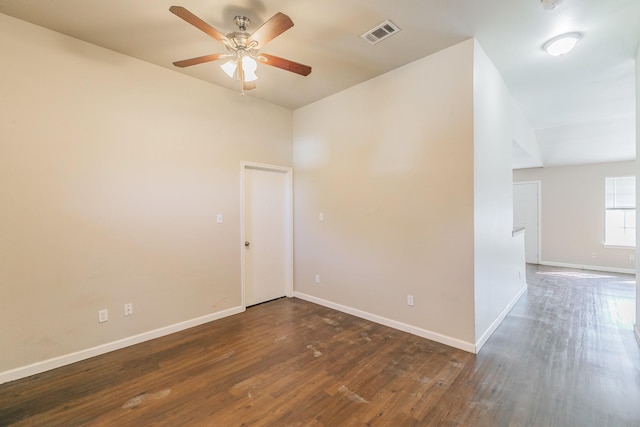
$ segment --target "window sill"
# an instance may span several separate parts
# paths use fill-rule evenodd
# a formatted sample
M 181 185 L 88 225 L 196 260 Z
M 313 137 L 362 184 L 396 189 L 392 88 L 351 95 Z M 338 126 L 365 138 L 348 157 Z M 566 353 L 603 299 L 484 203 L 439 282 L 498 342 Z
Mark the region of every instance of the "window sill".
M 620 249 L 635 250 L 636 248 L 636 246 L 632 246 L 616 245 L 604 243 L 603 245 L 605 248 L 612 249 Z

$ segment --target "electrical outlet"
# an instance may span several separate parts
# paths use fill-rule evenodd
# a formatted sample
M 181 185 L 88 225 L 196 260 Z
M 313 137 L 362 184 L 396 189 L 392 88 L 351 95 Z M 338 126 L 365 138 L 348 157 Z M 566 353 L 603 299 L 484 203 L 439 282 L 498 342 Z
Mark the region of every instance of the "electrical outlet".
M 222 224 L 223 222 L 223 217 L 221 213 L 218 213 L 216 219 L 216 220 L 218 224 Z
M 414 306 L 414 299 L 412 295 L 407 295 L 407 305 L 410 306 Z
M 325 213 L 321 212 L 319 214 L 319 221 L 324 221 L 324 214 Z
M 98 319 L 99 323 L 102 323 L 108 321 L 108 311 L 107 309 L 103 309 L 98 311 Z
M 320 283 L 320 278 L 319 274 L 316 274 L 315 277 L 315 283 Z
M 594 252 L 592 252 L 591 255 L 592 258 L 596 258 L 597 254 Z
M 126 303 L 128 304 L 124 304 L 124 315 L 127 316 L 132 315 L 133 313 L 133 304 L 131 303 Z
M 631 261 L 635 261 L 635 256 L 634 254 L 630 254 L 629 256 L 629 260 Z

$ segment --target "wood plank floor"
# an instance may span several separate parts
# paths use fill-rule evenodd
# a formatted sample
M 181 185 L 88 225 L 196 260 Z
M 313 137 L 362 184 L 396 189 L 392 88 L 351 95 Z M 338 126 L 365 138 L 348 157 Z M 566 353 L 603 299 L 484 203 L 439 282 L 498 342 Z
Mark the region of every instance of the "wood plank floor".
M 614 426 L 640 426 L 640 350 L 632 334 L 635 297 L 635 276 L 543 267 L 528 267 L 529 289 L 477 356 L 297 299 L 282 299 L 250 308 L 247 312 L 212 323 L 0 386 L 0 425 L 229 426 Z

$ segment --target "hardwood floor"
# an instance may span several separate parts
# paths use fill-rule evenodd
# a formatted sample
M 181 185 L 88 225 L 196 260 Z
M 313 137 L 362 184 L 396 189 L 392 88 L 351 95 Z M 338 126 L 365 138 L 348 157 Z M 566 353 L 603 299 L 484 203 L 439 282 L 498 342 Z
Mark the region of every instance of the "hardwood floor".
M 247 312 L 189 330 L 0 386 L 0 425 L 246 426 L 640 426 L 640 350 L 632 334 L 635 297 L 635 276 L 541 267 L 528 267 L 529 289 L 477 356 L 297 299 L 282 299 L 250 308 Z

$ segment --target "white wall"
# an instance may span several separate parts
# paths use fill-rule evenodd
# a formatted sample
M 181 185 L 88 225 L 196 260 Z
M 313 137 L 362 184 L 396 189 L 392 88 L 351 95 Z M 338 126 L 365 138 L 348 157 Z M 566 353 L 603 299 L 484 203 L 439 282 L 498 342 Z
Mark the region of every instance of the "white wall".
M 512 115 L 514 132 L 512 144 L 512 165 L 513 169 L 539 167 L 543 167 L 542 155 L 536 134 L 533 129 L 514 102 L 514 112 L 518 112 Z
M 474 71 L 474 228 L 475 336 L 476 342 L 481 346 L 506 314 L 505 308 L 510 307 L 526 286 L 524 255 L 524 240 L 520 237 L 516 239 L 512 236 L 513 226 L 513 203 L 511 146 L 517 135 L 532 134 L 532 130 L 514 101 L 497 69 L 477 42 L 475 42 Z
M 242 160 L 291 166 L 292 112 L 161 68 L 8 17 L 0 14 L 0 190 L 2 213 L 0 234 L 0 373 L 193 319 L 236 311 L 241 305 L 240 270 L 240 164 Z M 109 308 L 110 321 L 98 325 L 98 309 Z M 123 303 L 134 303 L 134 316 L 123 317 Z M 216 213 L 224 214 L 224 224 L 215 224 Z
M 604 201 L 606 177 L 635 175 L 635 161 L 597 164 L 514 170 L 514 181 L 541 181 L 541 264 L 548 264 L 601 270 L 624 271 L 634 271 L 635 261 L 628 258 L 635 253 L 635 249 L 604 247 L 604 228 L 605 220 Z
M 637 141 L 636 148 L 636 152 L 640 152 L 640 46 L 636 56 L 636 105 L 636 137 Z M 638 342 L 640 345 L 640 283 L 636 282 L 636 322 L 635 331 Z M 636 274 L 640 269 L 640 256 L 636 250 L 636 262 L 635 266 Z M 640 162 L 636 162 L 636 176 L 640 178 Z M 637 196 L 637 200 L 640 200 L 640 185 L 636 185 Z M 640 229 L 637 228 L 637 242 L 640 242 Z M 640 210 L 636 210 L 637 218 L 639 215 Z

